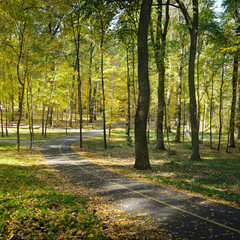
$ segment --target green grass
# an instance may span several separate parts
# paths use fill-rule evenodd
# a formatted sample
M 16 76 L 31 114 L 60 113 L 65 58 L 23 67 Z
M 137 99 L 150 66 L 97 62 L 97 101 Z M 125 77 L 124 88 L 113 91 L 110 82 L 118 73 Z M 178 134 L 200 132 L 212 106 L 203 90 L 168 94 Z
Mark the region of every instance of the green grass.
M 138 171 L 133 168 L 134 162 L 134 146 L 127 146 L 126 141 L 126 134 L 125 129 L 117 129 L 112 132 L 111 138 L 108 143 L 111 147 L 106 151 L 104 151 L 101 136 L 93 137 L 91 139 L 85 140 L 83 152 L 82 154 L 86 154 L 85 158 L 89 158 L 97 163 L 123 174 L 147 180 L 159 184 L 165 184 L 172 187 L 193 192 L 199 193 L 207 197 L 231 202 L 240 205 L 240 161 L 239 142 L 236 143 L 237 147 L 230 150 L 230 153 L 226 154 L 226 142 L 223 143 L 219 152 L 215 149 L 210 149 L 209 142 L 209 134 L 204 134 L 204 143 L 200 144 L 201 162 L 194 162 L 190 161 L 191 149 L 191 144 L 190 139 L 185 139 L 185 143 L 176 143 L 173 141 L 175 136 L 174 133 L 169 134 L 170 142 L 170 161 L 168 157 L 168 151 L 160 151 L 155 149 L 155 135 L 153 131 L 150 132 L 149 154 L 153 172 L 145 171 Z M 214 146 L 217 145 L 218 135 L 213 134 Z M 228 136 L 223 135 L 224 142 Z M 168 148 L 167 143 L 164 147 Z
M 23 147 L 22 151 L 18 153 L 12 144 L 0 143 L 0 150 L 1 153 L 0 158 L 0 239 L 73 239 L 94 239 L 103 238 L 102 232 L 99 226 L 99 221 L 93 214 L 89 214 L 87 210 L 87 205 L 89 204 L 89 200 L 72 191 L 71 186 L 65 185 L 57 179 L 54 173 L 49 172 L 45 165 L 41 164 L 42 158 L 41 154 L 35 150 L 30 150 Z

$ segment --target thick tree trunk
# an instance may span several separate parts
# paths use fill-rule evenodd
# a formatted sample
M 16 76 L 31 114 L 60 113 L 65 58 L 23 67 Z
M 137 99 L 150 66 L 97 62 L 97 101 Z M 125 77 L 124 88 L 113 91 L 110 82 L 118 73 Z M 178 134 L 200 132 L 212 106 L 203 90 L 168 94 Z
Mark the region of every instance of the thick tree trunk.
M 237 52 L 234 57 L 233 69 L 232 84 L 232 100 L 231 109 L 230 126 L 230 147 L 235 148 L 235 141 L 234 137 L 235 131 L 235 121 L 236 109 L 237 91 L 238 72 L 238 57 Z
M 146 169 L 150 169 L 151 167 L 149 160 L 147 138 L 146 134 L 147 120 L 148 115 L 150 100 L 150 88 L 149 84 L 148 61 L 148 30 L 150 19 L 152 0 L 143 0 L 141 7 L 140 18 L 139 22 L 138 35 L 138 74 L 139 92 L 138 103 L 136 111 L 135 122 L 135 163 L 134 167 L 141 170 Z

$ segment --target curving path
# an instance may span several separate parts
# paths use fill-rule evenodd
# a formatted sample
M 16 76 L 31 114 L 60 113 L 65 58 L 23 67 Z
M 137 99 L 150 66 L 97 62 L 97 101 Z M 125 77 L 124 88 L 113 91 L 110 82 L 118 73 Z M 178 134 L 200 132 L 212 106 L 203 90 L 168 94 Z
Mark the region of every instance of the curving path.
M 75 135 L 50 141 L 42 145 L 42 151 L 49 164 L 61 171 L 70 179 L 73 184 L 80 182 L 92 193 L 101 197 L 105 200 L 113 203 L 126 212 L 136 214 L 143 216 L 151 216 L 154 220 L 154 224 L 172 235 L 174 239 L 214 239 L 221 240 L 240 239 L 240 209 L 238 209 L 220 204 L 207 200 L 164 188 L 160 186 L 144 183 L 137 180 L 122 176 L 105 169 L 98 165 L 94 164 L 87 160 L 82 158 L 71 150 L 70 145 L 79 140 L 79 136 Z M 85 138 L 103 133 L 99 130 L 88 133 L 82 133 Z

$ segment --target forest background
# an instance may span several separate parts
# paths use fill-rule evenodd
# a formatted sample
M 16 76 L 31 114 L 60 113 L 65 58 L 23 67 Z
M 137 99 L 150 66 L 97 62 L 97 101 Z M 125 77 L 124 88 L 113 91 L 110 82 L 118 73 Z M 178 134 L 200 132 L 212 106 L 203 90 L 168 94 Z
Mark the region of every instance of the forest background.
M 141 95 L 140 90 L 141 81 L 138 67 L 140 63 L 138 58 L 140 19 L 141 2 L 137 1 L 74 1 L 67 0 L 57 1 L 30 1 L 1 1 L 1 36 L 0 58 L 1 56 L 0 110 L 2 138 L 8 134 L 8 126 L 16 123 L 17 130 L 18 150 L 20 149 L 20 127 L 23 117 L 28 124 L 31 142 L 34 138 L 34 125 L 41 125 L 41 135 L 46 137 L 48 127 L 63 126 L 64 121 L 70 128 L 74 126 L 80 128 L 80 149 L 83 145 L 82 138 L 82 128 L 101 119 L 104 132 L 104 148 L 107 149 L 107 128 L 110 136 L 112 127 L 119 122 L 126 121 L 126 139 L 128 146 L 132 144 L 133 134 L 131 130 Z M 223 1 L 221 11 L 215 7 L 216 2 L 210 0 L 188 2 L 153 0 L 148 31 L 148 71 L 150 91 L 150 107 L 147 113 L 148 131 L 155 129 L 154 144 L 157 150 L 168 150 L 170 158 L 169 140 L 170 133 L 174 142 L 184 142 L 192 136 L 192 153 L 191 160 L 201 160 L 198 148 L 199 143 L 203 143 L 205 134 L 208 138 L 210 149 L 225 148 L 228 153 L 230 148 L 236 148 L 236 142 L 240 137 L 240 97 L 238 72 L 239 68 L 239 2 L 232 0 Z M 191 51 L 189 33 L 195 28 L 197 34 L 195 59 L 191 59 Z M 141 154 L 136 146 L 136 162 L 139 154 L 145 158 L 139 165 L 135 163 L 135 167 L 139 169 L 152 168 L 148 162 L 148 153 Z M 195 63 L 193 87 L 191 91 L 189 81 L 189 68 Z M 191 93 L 196 102 L 193 108 L 191 102 Z M 145 127 L 141 131 L 146 139 L 146 120 Z M 193 115 L 196 121 L 190 122 Z M 141 138 L 135 136 L 135 141 Z M 141 128 L 135 127 L 135 131 Z M 193 142 L 197 139 L 197 145 Z

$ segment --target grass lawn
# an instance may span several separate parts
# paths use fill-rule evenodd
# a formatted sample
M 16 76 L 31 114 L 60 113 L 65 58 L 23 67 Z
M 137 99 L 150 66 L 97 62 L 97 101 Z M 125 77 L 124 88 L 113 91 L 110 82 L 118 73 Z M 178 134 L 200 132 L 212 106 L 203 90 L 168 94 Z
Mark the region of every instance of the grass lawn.
M 134 146 L 128 146 L 126 143 L 126 136 L 125 129 L 120 128 L 113 131 L 110 139 L 108 142 L 108 149 L 104 151 L 102 136 L 97 136 L 84 140 L 82 150 L 78 149 L 77 144 L 73 147 L 80 155 L 94 162 L 121 174 L 126 175 L 156 184 L 164 185 L 179 190 L 189 192 L 236 206 L 240 207 L 240 159 L 239 142 L 235 149 L 230 149 L 230 153 L 225 153 L 226 146 L 222 146 L 220 151 L 215 150 L 217 145 L 217 135 L 214 135 L 214 145 L 215 149 L 210 149 L 207 135 L 204 136 L 204 143 L 200 144 L 201 162 L 194 162 L 190 161 L 191 149 L 191 144 L 189 140 L 185 140 L 184 144 L 173 142 L 174 134 L 170 134 L 170 160 L 168 155 L 168 151 L 159 151 L 154 148 L 154 133 L 150 133 L 149 155 L 152 167 L 152 171 L 139 171 L 133 168 L 134 162 Z
M 85 196 L 81 196 L 80 191 L 76 192 L 68 182 L 63 180 L 57 173 L 49 171 L 43 163 L 42 155 L 37 150 L 30 150 L 25 147 L 18 153 L 15 149 L 14 145 L 4 143 L 0 143 L 0 238 L 1 239 L 96 239 L 103 237 L 99 221 L 94 215 L 86 210 L 90 202 Z

